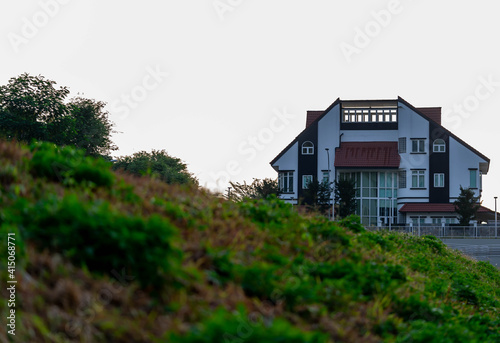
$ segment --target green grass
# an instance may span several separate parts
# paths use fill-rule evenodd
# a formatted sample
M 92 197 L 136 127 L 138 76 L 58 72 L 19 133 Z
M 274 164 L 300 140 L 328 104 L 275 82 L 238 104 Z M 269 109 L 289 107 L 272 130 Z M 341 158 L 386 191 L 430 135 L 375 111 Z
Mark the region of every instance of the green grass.
M 86 157 L 79 151 L 42 144 L 25 147 L 0 141 L 0 241 L 5 248 L 7 232 L 16 232 L 16 257 L 18 341 L 59 342 L 449 342 L 499 342 L 500 272 L 488 263 L 475 261 L 447 247 L 433 236 L 417 237 L 394 233 L 366 231 L 355 216 L 333 223 L 320 216 L 301 216 L 290 206 L 275 198 L 238 203 L 228 202 L 199 189 L 165 184 L 157 180 L 112 173 L 107 162 Z M 0 312 L 3 318 L 8 309 L 5 302 L 0 302 Z M 7 249 L 1 249 L 1 261 L 7 259 Z M 2 282 L 8 276 L 2 263 Z M 6 299 L 6 289 L 0 289 L 1 296 Z

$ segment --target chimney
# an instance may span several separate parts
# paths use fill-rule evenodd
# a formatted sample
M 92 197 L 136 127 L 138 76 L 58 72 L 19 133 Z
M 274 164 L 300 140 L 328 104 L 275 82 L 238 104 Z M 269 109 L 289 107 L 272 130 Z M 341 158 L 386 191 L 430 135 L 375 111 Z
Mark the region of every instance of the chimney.
M 421 108 L 417 108 L 417 110 L 418 110 L 427 117 L 440 125 L 441 125 L 441 107 L 425 107 Z
M 308 127 L 318 118 L 324 113 L 324 111 L 310 110 L 308 111 L 307 112 L 306 124 L 306 128 Z

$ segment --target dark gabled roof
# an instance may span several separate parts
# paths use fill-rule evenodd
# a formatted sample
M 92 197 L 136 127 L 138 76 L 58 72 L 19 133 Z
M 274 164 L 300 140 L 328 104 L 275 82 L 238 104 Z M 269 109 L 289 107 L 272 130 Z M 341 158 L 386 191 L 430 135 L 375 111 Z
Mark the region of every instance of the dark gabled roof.
M 490 163 L 490 159 L 478 151 L 461 139 L 447 129 L 440 125 L 440 129 L 441 128 L 450 136 L 466 147 L 480 157 L 488 162 L 488 164 Z M 432 120 L 432 119 L 425 115 L 422 111 L 415 107 L 399 96 L 398 95 L 398 100 L 402 102 L 411 109 L 424 118 L 428 120 Z
M 296 138 L 276 156 L 270 163 L 271 167 L 289 148 L 290 148 L 297 142 L 299 137 L 307 130 L 310 129 L 310 125 L 304 129 L 299 135 L 295 137 Z M 315 118 L 314 122 L 318 121 L 334 107 L 339 103 L 340 103 L 340 98 L 337 98 L 328 108 L 324 110 L 323 114 Z
M 441 107 L 419 107 L 418 110 L 427 117 L 437 123 L 437 124 L 441 125 Z
M 309 110 L 307 111 L 306 124 L 306 128 L 316 121 L 316 119 L 320 117 L 324 112 L 324 111 Z
M 398 152 L 398 142 L 342 142 L 340 148 L 336 148 L 334 167 L 370 167 L 393 168 L 398 168 L 400 164 L 400 156 Z

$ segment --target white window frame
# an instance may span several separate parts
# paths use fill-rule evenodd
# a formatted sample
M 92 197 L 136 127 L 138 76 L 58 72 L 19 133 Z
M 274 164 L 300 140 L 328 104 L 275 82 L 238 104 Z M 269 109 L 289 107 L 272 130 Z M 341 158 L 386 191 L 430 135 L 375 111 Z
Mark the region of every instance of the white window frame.
M 308 184 L 313 181 L 313 175 L 303 175 L 302 178 L 302 189 L 306 189 L 308 188 Z
M 415 188 L 424 189 L 425 187 L 425 170 L 412 170 L 412 187 L 410 188 Z M 416 177 L 416 185 L 414 182 L 414 177 Z
M 407 149 L 406 144 L 406 137 L 400 137 L 398 140 L 398 152 L 401 153 L 406 153 Z
M 472 189 L 476 189 L 478 188 L 477 185 L 478 184 L 477 180 L 478 170 L 476 169 L 469 169 L 470 181 L 469 179 L 470 186 L 468 187 Z M 474 179 L 473 176 L 473 172 L 474 174 Z M 474 181 L 474 183 L 471 182 Z
M 278 181 L 279 183 L 279 188 L 282 193 L 293 193 L 293 177 L 294 172 L 292 171 L 285 171 L 279 173 Z
M 434 187 L 438 188 L 442 188 L 445 187 L 445 180 L 444 173 L 434 173 Z
M 411 139 L 412 143 L 412 148 L 411 152 L 414 153 L 425 153 L 425 139 Z M 416 150 L 415 148 L 416 146 Z
M 304 141 L 302 145 L 302 154 L 305 155 L 313 155 L 314 153 L 314 144 L 310 141 Z M 307 147 L 306 145 L 307 143 Z
M 433 152 L 437 152 L 442 153 L 446 152 L 446 144 L 444 140 L 442 139 L 435 139 L 433 143 Z
M 443 217 L 431 217 L 432 223 L 433 225 L 437 225 L 441 226 L 441 225 L 443 222 Z
M 420 225 L 425 224 L 425 223 L 427 216 L 410 216 L 410 219 L 413 225 L 414 226 L 418 226 L 420 223 Z
M 330 171 L 322 171 L 322 182 L 325 182 L 325 180 L 328 184 L 330 181 Z
M 399 170 L 398 175 L 398 188 L 401 189 L 407 188 L 407 171 L 405 170 Z

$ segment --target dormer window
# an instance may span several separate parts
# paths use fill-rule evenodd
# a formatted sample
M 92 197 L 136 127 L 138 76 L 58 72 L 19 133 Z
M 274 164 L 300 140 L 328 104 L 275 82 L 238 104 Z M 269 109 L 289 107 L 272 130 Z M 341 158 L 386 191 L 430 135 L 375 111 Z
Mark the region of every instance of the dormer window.
M 308 141 L 307 141 L 302 144 L 302 154 L 305 155 L 310 155 L 314 154 L 314 145 L 312 142 Z
M 398 114 L 397 111 L 397 107 L 391 107 L 375 108 L 351 107 L 344 107 L 343 110 L 342 122 L 345 123 L 396 123 Z
M 433 143 L 433 152 L 444 152 L 446 151 L 446 147 L 445 142 L 443 139 L 435 139 Z

